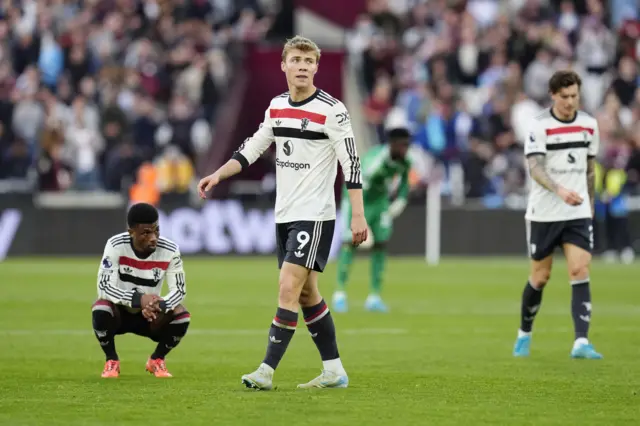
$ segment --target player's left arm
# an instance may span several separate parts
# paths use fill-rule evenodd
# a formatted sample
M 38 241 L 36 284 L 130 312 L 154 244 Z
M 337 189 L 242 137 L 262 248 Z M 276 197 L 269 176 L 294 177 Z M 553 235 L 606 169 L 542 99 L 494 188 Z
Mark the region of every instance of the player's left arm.
M 594 132 L 591 143 L 589 145 L 587 159 L 587 187 L 590 200 L 592 216 L 594 216 L 595 208 L 595 193 L 596 163 L 596 156 L 597 156 L 600 144 L 600 137 L 597 121 L 594 126 Z
M 364 214 L 364 209 L 362 205 L 362 190 L 361 165 L 359 156 L 356 148 L 355 139 L 352 129 L 350 119 L 348 112 L 343 104 L 339 102 L 338 104 L 331 108 L 326 123 L 326 130 L 335 152 L 341 165 L 354 214 L 360 211 Z
M 356 148 L 355 139 L 351 125 L 349 114 L 344 104 L 338 102 L 329 112 L 325 126 L 327 133 L 337 157 L 341 165 L 351 205 L 353 242 L 357 246 L 367 238 L 367 227 L 364 213 L 364 209 L 360 159 Z
M 185 274 L 179 249 L 173 255 L 166 273 L 166 281 L 168 286 L 169 292 L 160 303 L 160 309 L 165 313 L 173 310 L 183 301 L 186 295 L 186 287 Z

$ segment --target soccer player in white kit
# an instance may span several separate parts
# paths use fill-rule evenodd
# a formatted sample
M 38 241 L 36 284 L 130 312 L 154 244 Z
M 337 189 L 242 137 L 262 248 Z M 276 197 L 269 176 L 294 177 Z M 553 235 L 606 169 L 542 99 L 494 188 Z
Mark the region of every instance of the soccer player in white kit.
M 287 348 L 297 327 L 298 311 L 300 306 L 307 327 L 320 353 L 323 364 L 322 374 L 299 388 L 343 388 L 348 386 L 348 378 L 339 356 L 334 325 L 330 312 L 318 289 L 318 277 L 328 261 L 336 215 L 334 186 L 338 160 L 341 165 L 353 211 L 351 219 L 352 243 L 357 246 L 367 238 L 367 225 L 364 214 L 360 162 L 356 149 L 349 115 L 343 103 L 313 85 L 313 79 L 319 65 L 320 49 L 311 40 L 298 36 L 286 42 L 282 55 L 281 69 L 285 73 L 289 91 L 273 98 L 265 113 L 264 120 L 253 136 L 244 142 L 229 161 L 215 172 L 200 181 L 198 187 L 200 197 L 205 198 L 206 192 L 221 181 L 234 175 L 257 160 L 272 143 L 276 143 L 276 195 L 275 212 L 278 263 L 280 268 L 278 309 L 271 325 L 265 358 L 256 371 L 242 376 L 242 383 L 249 388 L 267 390 L 272 388 L 273 375 Z
M 553 102 L 552 107 L 538 115 L 532 122 L 530 133 L 524 144 L 530 174 L 532 181 L 526 213 L 528 244 L 531 261 L 530 275 L 522 296 L 520 328 L 513 352 L 516 357 L 529 356 L 533 321 L 541 306 L 543 290 L 550 277 L 554 249 L 560 246 L 563 250 L 567 261 L 572 293 L 571 308 L 575 332 L 575 338 L 571 354 L 571 358 L 598 359 L 603 358 L 588 340 L 588 333 L 591 316 L 591 299 L 589 285 L 589 269 L 593 247 L 593 231 L 592 220 L 594 208 L 595 160 L 599 147 L 599 131 L 596 119 L 588 114 L 578 110 L 581 84 L 581 78 L 573 71 L 557 71 L 549 81 L 549 89 Z

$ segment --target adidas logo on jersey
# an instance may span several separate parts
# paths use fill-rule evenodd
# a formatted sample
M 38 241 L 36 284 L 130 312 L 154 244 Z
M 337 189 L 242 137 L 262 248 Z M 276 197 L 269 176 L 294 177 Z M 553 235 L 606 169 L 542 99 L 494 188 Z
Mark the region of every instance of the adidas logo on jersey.
M 294 255 L 298 258 L 300 258 L 304 256 L 304 253 L 300 251 L 296 251 L 295 253 L 294 251 Z

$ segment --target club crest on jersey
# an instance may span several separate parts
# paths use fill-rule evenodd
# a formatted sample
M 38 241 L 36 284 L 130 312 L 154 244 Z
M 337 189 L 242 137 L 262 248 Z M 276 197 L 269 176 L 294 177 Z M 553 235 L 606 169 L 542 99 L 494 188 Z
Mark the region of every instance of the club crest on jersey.
M 310 122 L 308 118 L 302 118 L 301 121 L 301 131 L 305 131 L 307 128 Z
M 158 268 L 154 268 L 152 269 L 153 277 L 154 281 L 159 281 L 162 273 L 162 269 Z

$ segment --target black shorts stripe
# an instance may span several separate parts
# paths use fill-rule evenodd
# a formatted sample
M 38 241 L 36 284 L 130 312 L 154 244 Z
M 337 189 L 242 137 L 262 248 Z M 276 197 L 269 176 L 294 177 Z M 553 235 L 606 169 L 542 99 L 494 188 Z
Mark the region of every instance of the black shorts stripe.
M 548 144 L 546 146 L 547 151 L 551 151 L 567 149 L 588 148 L 590 143 L 587 141 L 575 141 L 573 142 L 564 142 L 560 143 Z
M 298 139 L 315 140 L 320 140 L 329 139 L 325 133 L 321 132 L 307 130 L 303 131 L 301 129 L 297 129 L 285 127 L 277 127 L 273 129 L 273 133 L 275 137 L 294 138 Z

